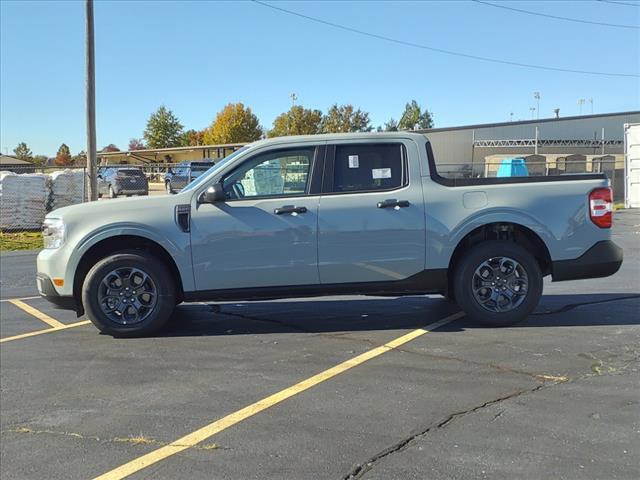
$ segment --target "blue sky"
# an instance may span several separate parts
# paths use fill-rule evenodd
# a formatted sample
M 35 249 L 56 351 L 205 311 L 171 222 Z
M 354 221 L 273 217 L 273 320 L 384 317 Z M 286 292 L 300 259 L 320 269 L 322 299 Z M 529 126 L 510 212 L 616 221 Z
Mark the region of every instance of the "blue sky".
M 449 56 L 366 37 L 278 12 L 252 2 L 96 1 L 96 87 L 98 148 L 112 142 L 125 149 L 130 138 L 141 137 L 149 114 L 162 104 L 173 110 L 186 128 L 204 129 L 226 103 L 241 101 L 250 106 L 267 128 L 276 116 L 290 107 L 289 93 L 296 92 L 303 106 L 325 110 L 333 103 L 352 103 L 369 112 L 374 126 L 399 117 L 405 103 L 413 98 L 433 112 L 437 127 L 509 120 L 510 111 L 516 120 L 530 118 L 534 91 L 541 91 L 540 117 L 551 117 L 553 108 L 560 107 L 562 116 L 578 114 L 577 98 L 594 98 L 594 113 L 640 109 L 640 79 L 591 76 L 514 67 Z M 386 2 L 272 2 L 284 8 L 381 35 L 470 54 L 565 68 L 640 74 L 640 30 L 581 24 L 521 14 L 468 1 Z M 76 153 L 85 147 L 84 98 L 84 1 L 19 2 L 2 0 L 0 7 L 0 39 L 1 149 L 10 153 L 19 141 L 26 141 L 35 154 L 53 155 L 63 141 Z M 594 1 L 522 1 L 502 4 L 543 13 L 616 24 L 640 25 L 640 7 Z M 582 113 L 591 113 L 587 102 Z

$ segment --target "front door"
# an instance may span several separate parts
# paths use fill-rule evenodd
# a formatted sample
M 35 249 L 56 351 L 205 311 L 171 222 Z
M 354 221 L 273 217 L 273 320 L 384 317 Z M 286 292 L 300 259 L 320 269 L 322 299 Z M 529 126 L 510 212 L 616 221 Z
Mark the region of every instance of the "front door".
M 402 280 L 425 270 L 425 214 L 419 162 L 408 163 L 407 156 L 418 159 L 417 145 L 410 141 L 370 141 L 365 143 L 339 143 L 328 145 L 324 179 L 319 211 L 319 275 L 322 284 L 379 282 L 390 282 Z
M 214 204 L 200 204 L 195 206 L 192 216 L 191 232 L 192 252 L 196 288 L 200 291 L 243 288 L 252 288 L 318 284 L 317 251 L 317 214 L 319 195 L 311 190 L 311 179 L 317 148 L 313 146 L 259 152 L 247 159 L 222 180 L 227 201 Z

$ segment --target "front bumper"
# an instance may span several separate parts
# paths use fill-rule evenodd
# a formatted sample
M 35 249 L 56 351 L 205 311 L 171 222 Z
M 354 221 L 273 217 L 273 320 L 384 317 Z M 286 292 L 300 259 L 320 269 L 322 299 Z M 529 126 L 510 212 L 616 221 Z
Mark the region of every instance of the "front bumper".
M 612 275 L 618 271 L 623 261 L 623 250 L 610 240 L 605 240 L 596 243 L 577 259 L 557 261 L 552 261 L 552 281 L 558 281 L 605 277 Z
M 78 306 L 73 296 L 62 296 L 56 291 L 52 282 L 48 276 L 38 272 L 36 276 L 37 287 L 40 295 L 51 303 L 57 308 L 68 310 L 72 310 L 78 312 Z

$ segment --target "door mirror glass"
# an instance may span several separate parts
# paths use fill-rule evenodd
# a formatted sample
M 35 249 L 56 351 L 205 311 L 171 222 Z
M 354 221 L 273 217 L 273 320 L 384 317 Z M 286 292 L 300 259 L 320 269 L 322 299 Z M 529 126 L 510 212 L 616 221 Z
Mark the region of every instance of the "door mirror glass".
M 202 195 L 201 199 L 201 203 L 206 203 L 213 204 L 225 200 L 225 195 L 222 183 L 216 183 L 208 188 Z

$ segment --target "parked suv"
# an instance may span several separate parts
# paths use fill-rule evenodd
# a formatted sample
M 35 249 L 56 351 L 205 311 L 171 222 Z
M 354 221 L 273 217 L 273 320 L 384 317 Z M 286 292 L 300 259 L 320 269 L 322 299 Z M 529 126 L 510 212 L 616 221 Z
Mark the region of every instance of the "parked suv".
M 204 173 L 215 164 L 211 161 L 201 161 L 197 162 L 193 161 L 179 163 L 176 167 L 170 168 L 165 176 L 165 184 L 166 192 L 170 194 L 176 193 L 180 191 L 190 183 Z
M 111 198 L 115 198 L 120 195 L 124 195 L 128 196 L 135 195 L 148 195 L 149 188 L 147 179 L 142 169 L 134 167 L 105 167 L 99 171 L 98 178 L 98 190 L 99 196 L 107 195 Z
M 555 281 L 610 276 L 620 268 L 623 252 L 611 239 L 613 201 L 608 179 L 603 174 L 582 174 L 551 177 L 447 178 L 439 172 L 427 137 L 407 132 L 318 135 L 269 139 L 246 146 L 221 161 L 176 195 L 74 205 L 48 213 L 43 228 L 44 248 L 37 258 L 37 283 L 40 293 L 53 303 L 83 313 L 103 332 L 119 336 L 148 335 L 166 324 L 176 305 L 184 301 L 235 301 L 331 295 L 366 295 L 393 296 L 441 293 L 457 303 L 470 320 L 496 326 L 513 324 L 526 318 L 534 310 L 542 294 L 544 275 Z

